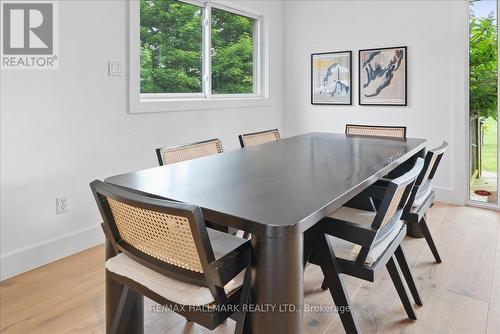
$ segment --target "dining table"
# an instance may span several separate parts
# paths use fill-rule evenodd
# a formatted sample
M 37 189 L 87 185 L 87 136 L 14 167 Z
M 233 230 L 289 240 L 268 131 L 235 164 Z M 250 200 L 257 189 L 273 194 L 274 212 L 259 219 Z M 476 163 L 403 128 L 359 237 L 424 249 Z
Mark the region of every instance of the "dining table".
M 290 137 L 278 141 L 191 160 L 110 177 L 105 182 L 148 196 L 193 204 L 201 207 L 205 220 L 251 233 L 252 250 L 251 269 L 251 285 L 253 309 L 248 318 L 247 331 L 253 333 L 304 333 L 304 258 L 306 233 L 325 217 L 350 201 L 380 179 L 399 167 L 425 155 L 426 145 L 425 139 L 411 138 L 401 139 L 380 137 L 350 136 L 343 134 L 314 132 Z M 107 279 L 106 311 L 113 314 L 119 300 L 120 290 L 111 279 Z M 129 322 L 130 332 L 140 332 L 143 324 L 143 301 L 139 296 Z M 336 272 L 339 282 L 334 296 L 336 304 L 350 307 L 340 273 Z M 342 319 L 345 328 L 358 328 L 355 317 L 351 315 Z

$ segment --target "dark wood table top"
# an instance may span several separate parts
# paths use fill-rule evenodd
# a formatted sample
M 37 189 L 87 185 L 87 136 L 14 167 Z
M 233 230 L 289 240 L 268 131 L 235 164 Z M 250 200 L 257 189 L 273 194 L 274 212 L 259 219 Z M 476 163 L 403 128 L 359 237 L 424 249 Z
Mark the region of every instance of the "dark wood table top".
M 206 219 L 268 237 L 289 237 L 303 232 L 324 217 L 338 208 L 387 173 L 425 148 L 425 140 L 411 138 L 404 140 L 363 137 L 347 137 L 343 134 L 319 133 L 309 133 L 266 144 L 174 164 L 111 177 L 106 182 L 158 197 L 195 204 L 202 208 Z

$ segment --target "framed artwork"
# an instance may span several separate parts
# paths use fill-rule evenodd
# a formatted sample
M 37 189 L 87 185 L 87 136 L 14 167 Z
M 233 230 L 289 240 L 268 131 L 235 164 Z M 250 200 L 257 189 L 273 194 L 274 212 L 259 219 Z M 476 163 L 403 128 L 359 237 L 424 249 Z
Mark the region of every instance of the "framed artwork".
M 384 105 L 407 106 L 407 46 L 397 47 L 359 50 L 359 105 Z
M 352 51 L 343 51 L 341 52 L 336 52 L 316 53 L 311 55 L 311 104 L 316 105 L 352 105 L 352 64 L 351 60 L 352 56 Z

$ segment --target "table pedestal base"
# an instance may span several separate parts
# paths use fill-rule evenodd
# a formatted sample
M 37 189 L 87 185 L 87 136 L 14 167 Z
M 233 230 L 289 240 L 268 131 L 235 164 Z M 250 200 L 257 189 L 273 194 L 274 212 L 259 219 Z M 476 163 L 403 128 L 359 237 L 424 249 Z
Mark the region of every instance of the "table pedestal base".
M 252 333 L 277 333 L 298 334 L 303 332 L 303 300 L 304 296 L 303 283 L 303 234 L 289 238 L 268 238 L 256 236 L 252 236 L 252 246 L 254 254 L 252 254 L 252 292 L 259 291 L 253 294 L 253 303 L 250 308 L 255 307 L 254 311 L 250 315 Z

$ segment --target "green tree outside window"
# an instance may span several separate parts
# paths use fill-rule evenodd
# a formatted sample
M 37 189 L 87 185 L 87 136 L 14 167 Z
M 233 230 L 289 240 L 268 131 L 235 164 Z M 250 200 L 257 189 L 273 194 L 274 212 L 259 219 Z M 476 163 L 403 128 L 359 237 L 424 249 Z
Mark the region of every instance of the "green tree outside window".
M 203 12 L 201 7 L 173 0 L 140 0 L 140 37 L 141 93 L 203 93 Z M 244 94 L 253 93 L 253 20 L 243 16 L 213 8 L 211 12 L 211 44 L 212 94 Z

